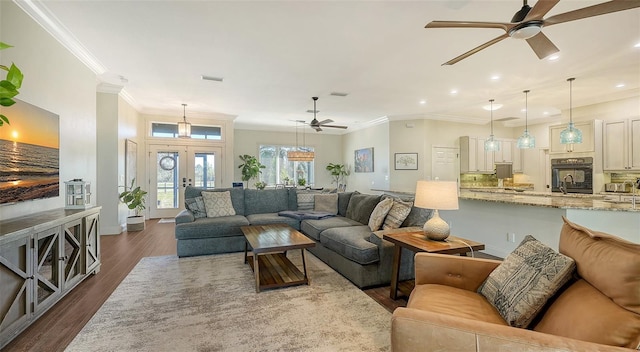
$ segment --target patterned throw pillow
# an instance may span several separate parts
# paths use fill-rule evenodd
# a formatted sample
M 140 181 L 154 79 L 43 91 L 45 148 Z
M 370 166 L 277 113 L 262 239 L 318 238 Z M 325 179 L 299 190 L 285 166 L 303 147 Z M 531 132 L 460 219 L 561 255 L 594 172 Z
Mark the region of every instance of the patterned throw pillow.
M 200 196 L 201 197 L 189 198 L 185 199 L 185 202 L 186 208 L 192 212 L 194 216 L 194 218 L 202 218 L 207 217 L 206 209 L 203 198 Z
M 403 222 L 407 217 L 411 211 L 412 205 L 413 207 L 413 202 L 406 202 L 396 199 L 395 199 L 391 208 L 384 221 L 382 228 L 385 230 L 392 229 L 396 229 L 400 227 Z
M 202 197 L 204 201 L 207 217 L 214 218 L 214 217 L 231 216 L 236 214 L 231 201 L 230 191 L 225 191 L 223 192 L 202 192 Z
M 301 211 L 313 211 L 314 209 L 315 197 L 316 193 L 298 192 L 297 194 L 298 210 Z
M 387 198 L 378 203 L 371 214 L 368 224 L 369 228 L 373 231 L 379 230 L 384 221 L 385 218 L 393 205 L 393 199 Z
M 337 215 L 338 211 L 338 196 L 337 192 L 332 194 L 319 194 L 315 195 L 314 200 L 314 211 L 321 212 L 327 212 L 332 214 Z
M 548 299 L 570 279 L 575 268 L 575 263 L 573 259 L 557 252 L 535 239 L 533 236 L 527 235 L 519 245 L 488 277 L 478 290 L 499 312 L 508 324 L 515 327 L 526 328 L 545 304 Z

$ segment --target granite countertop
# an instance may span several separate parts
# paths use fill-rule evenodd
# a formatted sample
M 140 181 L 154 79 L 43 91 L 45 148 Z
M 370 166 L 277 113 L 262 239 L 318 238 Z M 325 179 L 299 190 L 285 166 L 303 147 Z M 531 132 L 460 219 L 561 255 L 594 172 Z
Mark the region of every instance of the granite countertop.
M 583 194 L 567 194 L 526 191 L 522 192 L 517 192 L 512 190 L 490 189 L 461 189 L 459 198 L 463 199 L 515 204 L 570 209 L 600 210 L 611 211 L 617 211 L 640 212 L 640 196 L 637 200 L 638 204 L 634 210 L 631 203 L 605 201 L 603 195 Z

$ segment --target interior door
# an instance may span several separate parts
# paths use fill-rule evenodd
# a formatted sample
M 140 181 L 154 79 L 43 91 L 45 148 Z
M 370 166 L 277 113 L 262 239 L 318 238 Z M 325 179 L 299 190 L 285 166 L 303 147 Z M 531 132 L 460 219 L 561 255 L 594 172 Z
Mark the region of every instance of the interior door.
M 151 218 L 173 218 L 184 208 L 184 189 L 188 186 L 193 186 L 205 188 L 216 188 L 216 182 L 221 183 L 221 160 L 222 150 L 218 147 L 212 147 L 192 145 L 150 145 L 149 160 L 150 179 L 148 205 Z
M 454 147 L 442 147 L 432 146 L 432 180 L 453 181 L 459 181 L 459 149 Z

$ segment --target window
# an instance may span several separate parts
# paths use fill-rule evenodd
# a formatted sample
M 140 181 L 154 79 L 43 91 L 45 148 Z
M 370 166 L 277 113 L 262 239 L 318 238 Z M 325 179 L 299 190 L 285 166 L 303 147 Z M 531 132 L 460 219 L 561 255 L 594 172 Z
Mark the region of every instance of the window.
M 259 161 L 266 167 L 260 175 L 260 181 L 267 183 L 267 185 L 286 184 L 297 185 L 297 180 L 301 178 L 305 179 L 308 186 L 314 184 L 314 161 L 305 162 L 291 161 L 287 160 L 287 152 L 291 150 L 296 150 L 296 147 L 292 146 L 261 145 L 259 149 Z M 309 147 L 299 147 L 297 150 L 313 152 L 315 148 Z
M 221 127 L 215 126 L 204 126 L 192 125 L 191 130 L 191 138 L 194 139 L 221 140 Z M 152 123 L 152 129 L 151 136 L 155 137 L 170 138 L 178 138 L 178 128 L 177 124 L 163 123 Z

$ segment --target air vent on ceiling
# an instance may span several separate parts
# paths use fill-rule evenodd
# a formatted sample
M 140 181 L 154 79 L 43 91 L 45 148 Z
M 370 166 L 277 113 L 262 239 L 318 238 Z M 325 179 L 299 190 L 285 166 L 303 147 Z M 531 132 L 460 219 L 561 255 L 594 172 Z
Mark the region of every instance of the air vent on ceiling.
M 333 96 L 344 97 L 348 95 L 348 93 L 340 92 L 331 92 L 330 95 Z
M 223 78 L 221 77 L 216 77 L 212 76 L 202 75 L 201 78 L 203 80 L 207 80 L 221 82 L 223 81 Z

